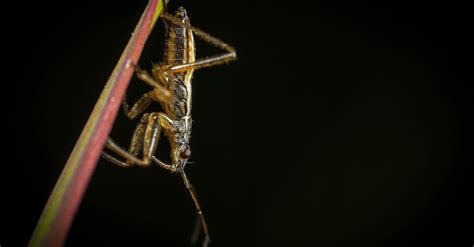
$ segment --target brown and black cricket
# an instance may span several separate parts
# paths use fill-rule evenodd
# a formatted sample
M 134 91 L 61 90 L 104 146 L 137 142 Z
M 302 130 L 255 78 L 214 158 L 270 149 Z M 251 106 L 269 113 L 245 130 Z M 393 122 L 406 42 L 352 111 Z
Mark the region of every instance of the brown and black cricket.
M 184 171 L 187 162 L 191 154 L 189 143 L 191 135 L 191 126 L 192 86 L 191 81 L 194 70 L 221 64 L 228 62 L 236 58 L 236 53 L 234 48 L 204 32 L 191 26 L 185 9 L 180 7 L 173 16 L 162 12 L 161 17 L 167 25 L 167 36 L 164 61 L 160 64 L 153 66 L 151 75 L 137 66 L 136 73 L 139 78 L 154 88 L 146 93 L 130 108 L 125 99 L 123 101 L 123 108 L 127 118 L 134 119 L 143 114 L 134 132 L 128 151 L 122 148 L 109 138 L 105 146 L 126 161 L 120 160 L 107 153 L 103 152 L 102 156 L 114 164 L 124 167 L 129 167 L 134 165 L 143 166 L 149 166 L 154 163 L 171 172 L 180 174 L 194 202 L 200 222 L 196 227 L 199 229 L 201 225 L 205 236 L 202 246 L 207 246 L 210 241 L 207 225 L 195 192 Z M 226 53 L 212 57 L 196 60 L 193 34 L 213 45 L 226 51 Z M 157 148 L 159 137 L 163 130 L 169 141 L 171 148 L 171 165 L 157 159 L 154 155 Z M 153 101 L 159 102 L 164 112 L 143 113 Z M 196 242 L 200 231 L 196 230 L 191 241 Z M 138 157 L 141 152 L 141 158 Z

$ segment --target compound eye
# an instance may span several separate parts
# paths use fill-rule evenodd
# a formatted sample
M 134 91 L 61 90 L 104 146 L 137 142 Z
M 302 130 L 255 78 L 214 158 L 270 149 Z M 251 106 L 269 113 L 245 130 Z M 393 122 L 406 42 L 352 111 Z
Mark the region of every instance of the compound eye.
M 182 152 L 180 153 L 180 157 L 183 159 L 189 159 L 191 155 L 191 151 L 189 147 L 187 148 Z

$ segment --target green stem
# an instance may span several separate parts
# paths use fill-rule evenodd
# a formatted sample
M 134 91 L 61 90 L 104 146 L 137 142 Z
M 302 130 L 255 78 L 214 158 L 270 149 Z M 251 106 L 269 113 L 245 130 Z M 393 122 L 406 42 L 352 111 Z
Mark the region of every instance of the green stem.
M 29 246 L 63 246 L 75 215 L 94 171 L 104 145 L 112 127 L 121 102 L 134 71 L 132 64 L 137 64 L 145 43 L 159 15 L 163 9 L 165 0 L 149 0 L 148 4 L 139 21 L 127 45 L 104 88 L 63 170 L 43 211 L 31 238 Z

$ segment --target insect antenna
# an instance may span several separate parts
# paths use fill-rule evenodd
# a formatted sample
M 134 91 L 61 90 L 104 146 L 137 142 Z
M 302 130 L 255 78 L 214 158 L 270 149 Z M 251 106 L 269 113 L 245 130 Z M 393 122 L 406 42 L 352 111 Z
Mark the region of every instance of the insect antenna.
M 196 210 L 197 210 L 197 220 L 199 220 L 200 224 L 196 224 L 195 229 L 192 235 L 191 240 L 191 244 L 195 244 L 197 241 L 200 234 L 202 228 L 205 238 L 203 244 L 204 247 L 207 247 L 210 242 L 210 240 L 208 228 L 206 221 L 198 200 L 197 195 L 194 189 L 186 175 L 183 169 L 179 169 L 178 171 L 182 178 L 184 183 L 190 194 L 194 202 Z

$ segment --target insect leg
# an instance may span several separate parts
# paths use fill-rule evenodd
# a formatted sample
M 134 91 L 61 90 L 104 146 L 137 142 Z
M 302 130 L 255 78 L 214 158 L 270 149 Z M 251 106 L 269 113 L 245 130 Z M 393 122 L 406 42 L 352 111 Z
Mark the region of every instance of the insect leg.
M 171 120 L 164 113 L 153 113 L 149 114 L 145 114 L 142 118 L 141 122 L 136 127 L 130 146 L 129 151 L 126 151 L 109 138 L 106 143 L 106 147 L 114 152 L 128 161 L 122 162 L 117 165 L 124 166 L 130 166 L 134 164 L 142 166 L 149 166 L 154 153 L 157 148 L 161 127 L 168 127 L 171 123 L 166 123 Z M 103 152 L 103 157 L 111 161 L 116 165 L 118 160 Z M 142 160 L 136 157 L 141 149 L 143 155 Z
M 116 165 L 123 167 L 129 167 L 133 165 L 129 164 L 128 164 L 119 160 L 111 155 L 103 151 L 101 156 L 110 162 Z M 112 141 L 111 139 L 110 141 Z
M 207 247 L 210 241 L 209 233 L 207 224 L 201 208 L 198 200 L 197 195 L 192 185 L 186 175 L 183 169 L 179 169 L 178 171 L 182 178 L 187 190 L 188 190 L 193 200 L 203 231 L 205 238 L 203 244 L 204 247 Z M 198 230 L 195 230 L 195 232 L 193 235 L 191 239 L 191 243 L 194 244 L 197 240 Z M 196 228 L 200 226 L 196 225 Z
M 160 100 L 165 101 L 172 97 L 172 94 L 159 82 L 154 79 L 147 71 L 143 70 L 136 65 L 135 68 L 136 73 L 137 77 L 156 89 L 156 90 L 160 92 Z
M 176 167 L 165 163 L 161 161 L 154 156 L 152 156 L 152 160 L 158 165 L 166 170 L 167 170 L 173 173 L 177 171 Z
M 150 104 L 152 100 L 151 93 L 153 92 L 149 92 L 147 93 L 142 95 L 142 97 L 130 108 L 127 102 L 126 95 L 124 98 L 122 102 L 122 107 L 127 117 L 132 120 L 134 119 L 144 111 Z
M 168 21 L 176 25 L 182 26 L 186 28 L 191 30 L 195 35 L 201 38 L 205 41 L 228 52 L 223 54 L 201 59 L 199 59 L 194 62 L 175 65 L 167 69 L 167 71 L 175 73 L 178 72 L 184 72 L 191 69 L 199 69 L 213 66 L 229 62 L 236 59 L 236 53 L 235 49 L 231 46 L 220 40 L 201 30 L 191 26 L 189 24 L 183 23 L 178 19 L 166 13 L 162 13 L 161 16 L 164 20 Z
M 138 155 L 139 151 L 143 149 L 143 139 L 146 126 L 148 123 L 148 118 L 149 114 L 144 114 L 139 122 L 136 127 L 130 144 L 128 154 L 131 156 L 135 157 Z M 124 162 L 121 161 L 107 153 L 103 152 L 102 156 L 106 159 L 117 165 L 124 167 L 129 167 L 133 165 L 133 161 L 132 163 L 129 158 L 123 155 L 120 155 L 128 161 Z M 114 148 L 122 149 L 110 138 L 108 138 L 106 145 L 109 149 L 118 153 Z

